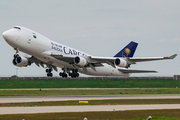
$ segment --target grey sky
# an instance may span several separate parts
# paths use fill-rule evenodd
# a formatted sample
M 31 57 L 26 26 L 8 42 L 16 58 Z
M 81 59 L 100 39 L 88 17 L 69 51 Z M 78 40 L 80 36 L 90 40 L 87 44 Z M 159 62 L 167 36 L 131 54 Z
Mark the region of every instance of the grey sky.
M 0 2 L 0 33 L 17 25 L 23 26 L 34 30 L 55 41 L 80 50 L 96 56 L 106 56 L 108 57 L 113 56 L 131 41 L 139 42 L 139 44 L 134 57 L 147 57 L 168 56 L 176 53 L 180 55 L 180 50 L 179 46 L 180 42 L 180 0 L 152 0 L 150 1 L 144 0 L 70 0 L 7 0 Z M 175 74 L 180 74 L 180 57 L 178 56 L 173 60 L 169 60 L 150 62 L 139 63 L 130 67 L 133 69 L 142 69 L 157 70 L 159 73 L 147 74 L 132 74 L 135 76 L 143 76 L 147 75 L 152 76 L 171 76 Z M 0 53 L 1 57 L 0 62 L 1 66 L 0 73 L 1 76 L 10 76 L 16 73 L 16 66 L 13 66 L 12 62 L 14 51 L 4 40 L 2 36 L 0 41 L 1 49 Z M 45 69 L 39 68 L 33 64 L 34 65 L 24 68 L 18 68 L 18 75 L 23 76 L 46 76 Z M 59 73 L 53 72 L 55 76 Z

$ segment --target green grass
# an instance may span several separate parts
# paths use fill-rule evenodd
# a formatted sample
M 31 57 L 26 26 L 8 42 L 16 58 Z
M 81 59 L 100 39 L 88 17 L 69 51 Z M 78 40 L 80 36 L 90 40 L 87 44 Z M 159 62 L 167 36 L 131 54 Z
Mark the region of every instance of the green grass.
M 154 110 L 130 111 L 120 111 L 102 112 L 81 112 L 63 113 L 53 113 L 35 114 L 24 114 L 6 115 L 0 115 L 0 119 L 5 120 L 23 120 L 21 119 L 30 120 L 83 120 L 84 117 L 88 118 L 88 120 L 146 120 L 148 116 L 152 116 L 152 120 L 180 120 L 180 111 L 179 109 L 177 110 Z
M 1 97 L 6 96 L 65 96 L 82 95 L 132 95 L 137 94 L 135 95 L 153 94 L 180 94 L 180 89 L 174 88 L 141 88 L 143 89 L 135 88 L 125 89 L 125 88 L 120 89 L 116 88 L 118 89 L 68 89 L 56 89 L 58 90 L 50 89 L 41 89 L 41 92 L 39 89 L 35 90 L 33 89 L 32 91 L 31 89 L 27 90 L 20 89 L 14 90 L 15 89 L 0 90 L 0 95 Z
M 0 104 L 0 107 L 21 107 L 38 106 L 64 106 L 81 105 L 110 105 L 108 104 L 113 105 L 128 105 L 145 104 L 180 104 L 180 99 L 122 99 L 118 100 L 88 100 L 88 103 L 79 103 L 79 101 L 52 101 L 36 102 L 19 103 L 4 103 Z
M 180 80 L 124 80 L 120 79 L 102 80 L 87 80 L 69 79 L 52 79 L 34 80 L 23 80 L 19 79 L 5 80 L 1 79 L 0 82 L 0 89 L 4 89 L 23 88 L 173 88 L 180 87 Z

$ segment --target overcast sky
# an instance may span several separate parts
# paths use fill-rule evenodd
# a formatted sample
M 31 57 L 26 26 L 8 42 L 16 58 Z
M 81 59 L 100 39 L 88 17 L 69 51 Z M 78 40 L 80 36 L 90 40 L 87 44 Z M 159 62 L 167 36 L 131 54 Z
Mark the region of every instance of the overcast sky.
M 133 57 L 151 57 L 168 56 L 176 53 L 180 55 L 180 1 L 178 0 L 6 0 L 0 1 L 0 33 L 1 33 L 17 25 L 26 27 L 38 32 L 55 41 L 96 56 L 104 56 L 109 57 L 113 56 L 131 41 L 139 43 L 136 51 Z M 0 65 L 1 67 L 0 72 L 0 76 L 10 76 L 16 74 L 16 69 L 18 68 L 18 76 L 46 76 L 45 69 L 37 67 L 35 64 L 24 68 L 19 68 L 15 66 L 12 63 L 13 56 L 15 52 L 5 41 L 1 35 L 0 43 L 1 47 L 0 56 L 1 54 Z M 159 73 L 147 74 L 132 74 L 132 76 L 172 76 L 176 74 L 180 74 L 180 57 L 178 56 L 173 60 L 169 60 L 149 62 L 139 63 L 136 65 L 131 65 L 131 69 L 136 69 L 157 70 Z M 57 71 L 52 73 L 56 76 L 58 75 Z

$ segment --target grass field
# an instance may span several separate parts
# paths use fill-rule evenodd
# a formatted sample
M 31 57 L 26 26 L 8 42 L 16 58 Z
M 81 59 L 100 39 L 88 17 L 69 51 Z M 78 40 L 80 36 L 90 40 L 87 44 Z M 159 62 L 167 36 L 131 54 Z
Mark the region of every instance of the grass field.
M 29 90 L 24 89 L 20 89 L 14 90 L 15 89 L 0 90 L 0 95 L 1 97 L 6 96 L 66 96 L 83 95 L 133 95 L 156 94 L 180 94 L 180 89 L 174 88 L 132 88 L 126 89 L 124 88 L 120 89 L 116 88 L 118 89 L 56 89 L 41 89 L 41 92 L 40 89 L 27 89 Z
M 30 120 L 83 120 L 84 117 L 88 118 L 88 120 L 147 120 L 145 119 L 149 116 L 152 116 L 152 120 L 180 120 L 180 110 L 145 110 L 141 111 L 121 111 L 103 112 L 83 112 L 65 113 L 54 113 L 36 114 L 25 114 L 7 115 L 0 115 L 0 119 L 5 120 L 23 120 L 21 119 Z
M 21 79 L 5 80 L 1 79 L 0 82 L 0 89 L 5 89 L 24 88 L 173 88 L 180 87 L 180 80 L 123 80 L 119 79 L 103 80 L 87 80 L 69 79 L 55 79 L 31 80 L 19 80 Z
M 19 103 L 6 103 L 0 104 L 0 107 L 25 107 L 42 106 L 64 106 L 85 105 L 127 105 L 144 104 L 180 104 L 180 99 L 121 99 L 119 100 L 88 100 L 88 103 L 79 103 L 79 101 L 52 101 L 36 102 Z
M 74 95 L 125 95 L 140 94 L 138 95 L 145 94 L 180 94 L 180 81 L 176 80 L 121 80 L 117 79 L 111 80 L 88 80 L 66 79 L 58 79 L 36 80 L 21 80 L 16 79 L 12 80 L 0 80 L 0 97 L 7 96 L 62 96 L 69 95 L 67 96 Z M 0 119 L 5 120 L 23 120 L 21 119 L 30 120 L 83 120 L 84 117 L 86 117 L 90 120 L 145 120 L 148 116 L 152 116 L 154 120 L 180 120 L 180 110 L 145 110 L 141 111 L 123 111 L 101 112 L 89 112 L 67 113 L 56 113 L 34 114 L 7 115 L 0 115 Z M 109 101 L 111 105 L 136 104 L 180 104 L 180 99 L 170 99 L 148 100 L 143 100 L 140 99 L 136 100 L 93 100 L 89 101 L 88 105 L 107 105 Z M 83 104 L 79 104 L 78 101 L 62 101 L 60 102 L 44 102 L 24 103 L 20 103 L 0 104 L 1 107 L 8 106 L 48 106 L 71 105 L 85 105 Z M 44 89 L 46 88 L 111 88 L 109 89 Z

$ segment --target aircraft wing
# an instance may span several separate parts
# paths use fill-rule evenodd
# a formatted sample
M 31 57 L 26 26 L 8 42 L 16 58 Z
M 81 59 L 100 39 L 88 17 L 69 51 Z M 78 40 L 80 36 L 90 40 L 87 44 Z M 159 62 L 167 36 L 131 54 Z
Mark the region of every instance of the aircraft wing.
M 73 63 L 73 61 L 76 56 L 71 56 L 73 55 L 69 56 L 71 55 L 66 55 L 60 54 L 56 52 L 52 52 L 54 53 L 51 53 L 51 57 L 52 56 L 57 59 L 68 63 Z
M 168 57 L 144 57 L 134 58 L 136 57 L 128 58 L 124 58 L 124 60 L 126 60 L 128 64 L 136 64 L 136 62 L 142 62 L 151 61 L 160 60 L 169 59 L 173 59 L 178 55 L 176 54 L 173 55 Z M 94 56 L 90 57 L 91 59 L 97 61 L 101 63 L 106 63 L 111 65 L 114 66 L 114 60 L 118 58 L 116 57 L 95 57 Z
M 142 62 L 151 61 L 160 60 L 169 59 L 173 59 L 178 55 L 176 54 L 173 55 L 168 57 L 149 57 L 135 58 L 136 57 L 132 58 L 128 58 L 126 59 L 134 62 Z
M 115 68 L 115 66 L 114 62 L 116 58 L 117 57 L 99 57 L 91 56 L 89 57 L 91 61 L 96 62 L 102 63 L 106 63 L 110 65 Z
M 94 66 L 93 67 L 97 67 L 96 63 L 97 64 L 106 63 L 114 67 L 115 67 L 114 62 L 114 60 L 117 58 L 113 57 L 99 57 L 87 56 L 87 60 L 88 59 L 90 64 Z M 51 53 L 51 56 L 55 57 L 55 58 L 65 62 L 68 62 L 73 64 L 73 61 L 76 56 L 71 56 L 63 55 L 56 53 Z M 118 70 L 123 73 L 151 73 L 149 72 L 154 73 L 152 72 L 156 73 L 158 71 L 148 70 L 135 70 L 123 68 L 121 69 L 119 68 Z M 85 66 L 86 67 L 91 67 L 93 66 L 87 66 L 89 65 Z M 161 56 L 160 58 L 162 59 Z M 101 64 L 100 66 L 102 66 Z M 154 61 L 154 58 L 153 59 Z
M 88 56 L 84 56 L 84 57 L 88 62 L 88 63 L 93 65 L 95 67 L 99 66 L 103 66 L 102 63 L 106 63 L 110 65 L 115 68 L 115 66 L 114 61 L 119 57 L 104 57 Z M 128 64 L 136 64 L 136 62 L 154 61 L 157 60 L 172 59 L 173 59 L 178 55 L 176 54 L 173 55 L 168 57 L 149 57 L 135 58 L 131 57 L 133 58 L 122 58 L 126 61 L 127 61 Z M 52 56 L 59 60 L 72 64 L 74 63 L 74 58 L 77 56 L 71 55 L 64 55 L 57 53 L 59 52 L 54 52 L 50 54 L 52 55 L 50 56 Z M 89 65 L 85 66 L 86 67 Z

